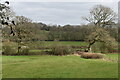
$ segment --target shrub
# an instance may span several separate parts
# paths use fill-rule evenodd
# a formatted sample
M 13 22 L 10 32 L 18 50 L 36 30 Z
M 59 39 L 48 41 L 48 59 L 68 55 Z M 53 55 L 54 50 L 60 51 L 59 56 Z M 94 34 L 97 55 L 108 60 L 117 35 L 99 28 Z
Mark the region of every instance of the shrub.
M 83 54 L 83 52 L 79 50 L 76 50 L 74 53 L 74 54 L 78 54 L 79 55 Z
M 3 55 L 12 55 L 16 54 L 16 49 L 8 45 L 7 46 L 3 46 Z
M 17 52 L 17 44 L 15 42 L 7 41 L 5 42 L 3 42 L 2 45 L 2 54 L 5 55 L 15 55 Z
M 56 55 L 65 55 L 72 54 L 72 48 L 69 46 L 68 46 L 57 45 L 53 47 L 51 53 L 51 54 Z
M 117 47 L 119 46 L 108 45 L 104 43 L 100 42 L 95 43 L 92 47 L 92 51 L 95 52 L 105 53 L 103 54 L 108 53 L 113 53 L 116 49 L 117 51 Z
M 47 52 L 29 52 L 29 55 L 48 55 Z
M 23 49 L 22 49 L 21 53 L 24 55 L 28 55 L 29 53 L 29 49 L 25 49 L 27 48 Z
M 19 54 L 24 55 L 29 55 L 29 48 L 26 46 L 22 46 Z
M 104 54 L 98 53 L 82 53 L 81 56 L 81 58 L 92 59 L 100 59 L 104 57 Z
M 106 45 L 104 43 L 98 42 L 96 43 L 92 46 L 92 51 L 96 53 L 96 52 L 105 53 L 106 53 Z

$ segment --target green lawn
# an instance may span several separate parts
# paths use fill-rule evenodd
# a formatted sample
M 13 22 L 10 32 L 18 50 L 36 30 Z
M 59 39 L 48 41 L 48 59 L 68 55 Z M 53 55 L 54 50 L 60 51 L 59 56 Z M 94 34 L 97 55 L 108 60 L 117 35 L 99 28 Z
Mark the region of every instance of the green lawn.
M 113 60 L 118 60 L 118 54 L 107 54 L 107 57 Z
M 83 59 L 79 57 L 81 56 L 76 56 L 70 55 L 72 56 L 3 56 L 3 78 L 117 78 L 118 74 L 118 66 L 117 62 L 108 61 L 93 59 Z M 109 57 L 111 56 L 111 58 L 117 59 L 117 55 L 115 54 L 110 54 L 106 56 Z

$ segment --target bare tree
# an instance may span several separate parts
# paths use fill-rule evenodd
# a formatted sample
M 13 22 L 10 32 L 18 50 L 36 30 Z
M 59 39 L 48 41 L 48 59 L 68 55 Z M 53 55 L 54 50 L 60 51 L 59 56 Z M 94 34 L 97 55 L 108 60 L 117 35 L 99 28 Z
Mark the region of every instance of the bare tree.
M 94 24 L 93 27 L 90 28 L 93 28 L 93 32 L 86 38 L 88 39 L 86 39 L 89 44 L 88 43 L 88 48 L 85 50 L 86 52 L 91 51 L 91 47 L 94 43 L 99 42 L 105 43 L 107 45 L 111 46 L 111 47 L 115 45 L 116 44 L 116 40 L 110 36 L 109 32 L 103 27 L 105 27 L 109 25 L 113 25 L 114 21 L 116 18 L 116 14 L 111 8 L 100 5 L 96 5 L 95 7 L 94 5 L 94 8 L 90 10 L 90 15 L 91 16 L 82 18 L 86 20 L 86 21 L 90 21 L 89 22 Z
M 32 22 L 32 20 L 26 17 L 22 16 L 16 16 L 16 21 L 17 25 L 25 23 Z
M 15 23 L 13 19 L 14 17 L 14 12 L 10 9 L 9 4 L 9 2 L 7 0 L 5 3 L 1 3 L 0 1 L 0 24 L 1 28 L 6 26 L 10 28 L 11 32 L 10 34 L 11 34 L 15 35 L 13 31 L 13 27 L 10 25 L 15 25 Z
M 99 27 L 105 27 L 107 24 L 108 26 L 114 24 L 114 20 L 115 20 L 117 16 L 115 12 L 110 8 L 102 5 L 97 5 L 93 7 L 90 11 L 90 16 L 88 17 L 84 17 L 82 18 L 89 22 L 94 24 L 95 25 Z
M 28 18 L 23 16 L 16 16 L 16 25 L 14 29 L 14 31 L 16 35 L 15 34 L 18 45 L 18 53 L 20 53 L 21 46 L 25 45 L 26 43 L 24 42 L 27 42 L 32 35 L 31 36 L 31 32 L 27 29 L 27 24 L 30 24 L 28 23 L 32 21 Z

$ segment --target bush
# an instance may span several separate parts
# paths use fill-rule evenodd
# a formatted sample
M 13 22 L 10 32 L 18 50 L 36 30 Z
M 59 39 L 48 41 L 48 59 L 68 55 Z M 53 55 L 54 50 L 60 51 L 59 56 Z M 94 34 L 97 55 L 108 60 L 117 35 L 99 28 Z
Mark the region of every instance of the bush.
M 104 43 L 100 42 L 95 43 L 92 47 L 92 51 L 95 52 L 96 52 L 100 53 L 98 52 L 103 53 L 105 54 L 106 53 L 114 53 L 115 49 L 116 51 L 118 46 L 108 45 Z
M 5 55 L 15 55 L 17 52 L 17 44 L 13 42 L 9 41 L 5 42 L 2 42 L 2 54 Z
M 3 46 L 3 55 L 12 55 L 16 54 L 16 49 L 8 45 L 7 46 Z
M 26 46 L 22 46 L 20 52 L 20 53 L 17 54 L 24 55 L 29 55 L 29 48 Z
M 81 58 L 92 59 L 100 59 L 104 57 L 104 54 L 98 53 L 82 53 L 81 56 Z
M 52 48 L 51 54 L 56 55 L 65 55 L 72 54 L 72 48 L 70 46 L 66 46 L 59 45 L 55 46 Z

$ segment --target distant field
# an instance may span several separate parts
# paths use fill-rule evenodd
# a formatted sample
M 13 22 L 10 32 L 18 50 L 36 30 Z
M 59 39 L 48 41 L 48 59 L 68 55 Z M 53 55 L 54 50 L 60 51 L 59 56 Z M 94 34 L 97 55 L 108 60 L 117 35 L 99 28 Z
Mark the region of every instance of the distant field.
M 45 47 L 49 47 L 59 44 L 65 46 L 87 46 L 87 43 L 86 42 L 78 41 L 37 41 L 33 42 L 30 42 L 29 44 L 31 48 L 36 48 L 36 46 L 39 47 L 40 45 L 40 47 L 44 46 Z
M 117 78 L 118 74 L 118 66 L 117 62 L 107 61 L 100 59 L 101 60 L 91 59 L 83 59 L 79 57 L 81 56 L 76 56 L 70 55 L 72 56 L 3 56 L 3 78 Z M 110 54 L 105 56 L 108 57 L 112 59 L 116 60 L 118 56 L 117 54 Z
M 45 41 L 44 44 L 50 46 L 48 45 L 53 45 L 58 43 L 63 45 L 76 46 L 86 46 L 88 44 L 86 42 L 78 41 L 57 41 L 59 42 L 55 41 Z
M 51 49 L 47 49 L 39 50 L 39 48 L 44 47 L 49 47 L 49 48 L 56 45 L 69 46 L 87 46 L 87 43 L 86 42 L 78 41 L 35 41 L 37 42 L 29 43 L 29 45 L 31 50 L 29 51 L 32 52 L 39 52 L 48 50 L 52 50 Z

